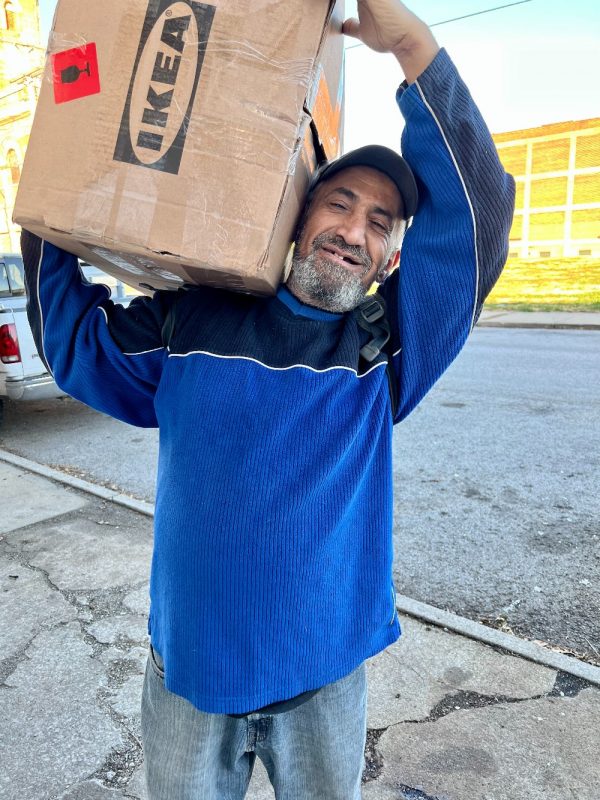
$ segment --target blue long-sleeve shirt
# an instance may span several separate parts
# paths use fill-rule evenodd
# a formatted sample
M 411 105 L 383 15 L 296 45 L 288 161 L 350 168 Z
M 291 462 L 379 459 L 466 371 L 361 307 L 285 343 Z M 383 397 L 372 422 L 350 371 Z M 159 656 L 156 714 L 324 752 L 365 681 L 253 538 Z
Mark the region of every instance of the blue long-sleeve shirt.
M 514 181 L 503 171 L 487 128 L 447 54 L 443 50 L 413 85 L 399 89 L 398 102 L 406 121 L 401 149 L 419 181 L 420 205 L 402 246 L 400 267 L 382 287 L 392 327 L 393 364 L 400 401 L 393 421 L 384 356 L 365 366 L 358 355 L 364 336 L 353 314 L 334 314 L 307 307 L 282 288 L 275 298 L 257 298 L 206 288 L 137 299 L 126 310 L 111 303 L 104 288 L 82 281 L 76 258 L 44 242 L 38 258 L 25 254 L 31 322 L 40 347 L 60 387 L 91 406 L 134 425 L 160 427 L 160 442 L 149 626 L 152 643 L 164 660 L 167 687 L 207 712 L 243 713 L 338 680 L 399 636 L 392 578 L 392 424 L 408 414 L 457 355 L 506 259 L 514 198 Z M 166 348 L 161 337 L 165 315 L 177 297 L 176 327 Z

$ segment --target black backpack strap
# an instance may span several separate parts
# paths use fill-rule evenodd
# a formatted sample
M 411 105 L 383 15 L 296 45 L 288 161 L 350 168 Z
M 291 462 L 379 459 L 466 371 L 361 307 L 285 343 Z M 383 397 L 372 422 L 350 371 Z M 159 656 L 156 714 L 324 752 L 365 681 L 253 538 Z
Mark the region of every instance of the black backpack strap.
M 386 316 L 386 308 L 384 300 L 379 295 L 369 295 L 355 310 L 355 314 L 358 325 L 370 334 L 370 339 L 360 350 L 360 356 L 371 364 L 382 351 L 386 356 L 386 369 L 393 417 L 395 417 L 399 403 L 396 377 L 393 369 L 391 354 L 388 347 L 391 335 L 391 330 L 389 322 Z
M 168 348 L 174 331 L 175 323 L 175 316 L 176 302 L 170 306 L 161 329 L 161 335 L 163 347 Z
M 172 339 L 174 333 L 176 320 L 176 310 L 178 304 L 184 295 L 188 288 L 187 284 L 177 290 L 176 298 L 171 301 L 161 329 L 161 336 L 163 347 L 168 348 Z

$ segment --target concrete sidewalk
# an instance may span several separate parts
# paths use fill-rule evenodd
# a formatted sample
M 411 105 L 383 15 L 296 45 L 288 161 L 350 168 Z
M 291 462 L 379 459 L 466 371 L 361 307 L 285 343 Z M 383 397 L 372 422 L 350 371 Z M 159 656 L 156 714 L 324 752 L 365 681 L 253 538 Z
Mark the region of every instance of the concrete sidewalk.
M 543 328 L 554 329 L 577 329 L 600 330 L 600 312 L 544 311 L 515 311 L 484 308 L 477 324 L 481 327 Z
M 0 796 L 5 800 L 108 800 L 112 798 L 145 798 L 139 724 L 139 702 L 146 655 L 147 580 L 151 551 L 151 520 L 144 514 L 63 484 L 0 459 L 0 580 L 2 601 L 0 607 Z M 402 615 L 404 634 L 400 642 L 370 661 L 369 730 L 363 798 L 371 800 L 598 800 L 600 753 L 600 669 L 561 656 L 549 666 L 522 658 L 496 646 L 503 643 L 512 649 L 512 638 L 500 633 L 493 647 L 444 627 L 444 611 L 435 625 L 422 617 Z M 274 797 L 263 769 L 258 763 L 249 792 L 249 800 L 266 800 Z

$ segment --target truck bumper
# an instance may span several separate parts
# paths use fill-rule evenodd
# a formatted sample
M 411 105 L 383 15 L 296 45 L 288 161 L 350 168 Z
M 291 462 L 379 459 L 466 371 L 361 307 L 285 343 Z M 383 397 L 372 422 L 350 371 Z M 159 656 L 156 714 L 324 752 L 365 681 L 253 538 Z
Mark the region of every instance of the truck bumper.
M 41 375 L 28 378 L 15 378 L 7 377 L 5 384 L 7 397 L 12 400 L 29 401 L 53 399 L 66 395 L 56 384 L 51 375 L 46 372 Z

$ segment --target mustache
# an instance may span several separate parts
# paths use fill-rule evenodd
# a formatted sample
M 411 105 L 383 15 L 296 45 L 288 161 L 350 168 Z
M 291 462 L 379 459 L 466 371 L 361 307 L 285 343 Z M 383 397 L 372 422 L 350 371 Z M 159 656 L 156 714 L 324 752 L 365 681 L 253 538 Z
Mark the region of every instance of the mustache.
M 342 236 L 334 236 L 324 233 L 315 237 L 313 241 L 311 250 L 314 253 L 325 245 L 331 245 L 341 250 L 360 263 L 368 271 L 372 265 L 372 260 L 367 251 L 363 248 L 347 244 Z

